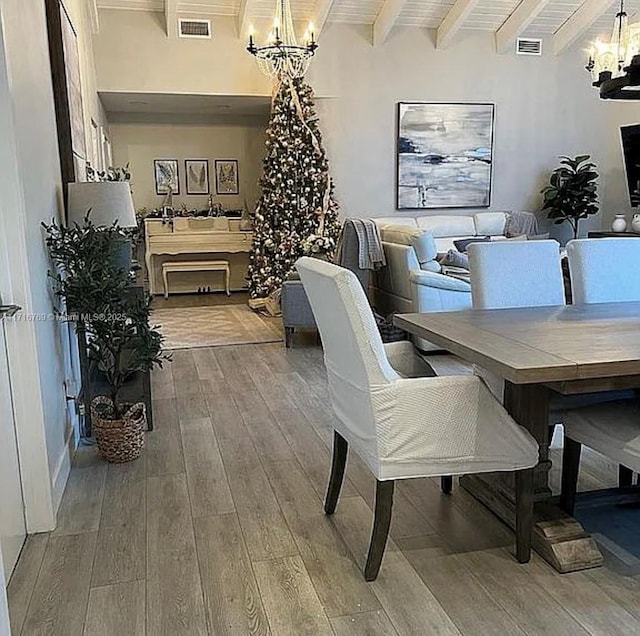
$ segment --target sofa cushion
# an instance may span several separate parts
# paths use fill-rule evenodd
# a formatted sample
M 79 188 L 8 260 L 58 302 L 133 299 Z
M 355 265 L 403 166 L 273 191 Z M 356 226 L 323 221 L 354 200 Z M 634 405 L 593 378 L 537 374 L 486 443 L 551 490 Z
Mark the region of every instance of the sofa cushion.
M 507 219 L 506 213 L 502 212 L 484 212 L 474 214 L 475 230 L 475 234 L 482 236 L 487 235 L 491 236 L 504 235 Z
M 448 266 L 462 268 L 468 270 L 469 268 L 469 264 L 468 255 L 465 253 L 461 253 L 454 249 L 450 249 L 446 254 L 440 263 L 444 266 Z
M 433 234 L 434 238 L 468 236 L 473 236 L 477 234 L 473 217 L 469 216 L 451 215 L 435 215 L 433 216 L 423 216 L 416 219 L 418 227 L 428 230 Z
M 442 269 L 435 259 L 438 253 L 434 239 L 430 232 L 419 229 L 400 226 L 384 226 L 380 231 L 381 238 L 383 242 L 412 246 L 421 269 L 434 272 L 438 272 Z
M 376 224 L 380 228 L 387 226 L 398 226 L 411 227 L 416 228 L 417 224 L 416 219 L 412 217 L 381 217 L 377 218 L 372 219 Z
M 467 247 L 471 244 L 475 243 L 490 242 L 491 240 L 491 236 L 485 236 L 483 237 L 476 237 L 465 239 L 458 240 L 454 241 L 454 245 L 457 251 L 464 253 L 467 251 Z
M 383 242 L 387 242 L 410 246 L 415 236 L 425 233 L 424 231 L 414 227 L 399 225 L 385 225 L 379 228 L 380 237 Z

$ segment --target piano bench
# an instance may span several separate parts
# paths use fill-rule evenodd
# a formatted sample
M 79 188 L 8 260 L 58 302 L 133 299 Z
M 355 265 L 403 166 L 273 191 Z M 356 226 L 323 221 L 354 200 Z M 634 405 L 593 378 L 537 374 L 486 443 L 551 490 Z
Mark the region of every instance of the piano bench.
M 162 274 L 164 286 L 164 293 L 165 299 L 169 297 L 168 273 L 185 272 L 208 271 L 219 271 L 225 273 L 225 290 L 228 297 L 230 294 L 230 270 L 228 261 L 220 260 L 214 261 L 167 261 L 162 264 Z

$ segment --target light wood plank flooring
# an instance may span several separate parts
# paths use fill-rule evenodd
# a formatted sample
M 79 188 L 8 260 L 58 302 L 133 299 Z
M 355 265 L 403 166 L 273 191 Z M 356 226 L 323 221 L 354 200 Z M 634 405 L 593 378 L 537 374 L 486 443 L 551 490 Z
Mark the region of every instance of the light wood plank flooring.
M 513 559 L 513 533 L 459 487 L 450 497 L 441 495 L 436 480 L 415 480 L 399 484 L 390 542 L 378 581 L 367 585 L 360 574 L 369 538 L 374 480 L 357 458 L 351 456 L 342 499 L 333 519 L 323 515 L 322 502 L 329 466 L 332 418 L 320 348 L 301 345 L 287 351 L 279 344 L 175 352 L 174 364 L 153 373 L 156 430 L 149 434 L 143 458 L 126 465 L 106 465 L 91 447 L 79 449 L 59 514 L 59 527 L 52 535 L 30 536 L 9 587 L 10 611 L 14 635 L 93 636 L 269 635 L 276 636 L 440 635 L 453 636 L 603 636 L 640 634 L 640 579 L 618 575 L 611 567 L 561 577 L 537 557 L 524 567 Z M 615 465 L 590 455 L 582 475 L 582 486 L 615 484 Z M 464 367 L 444 355 L 430 358 L 441 373 L 465 371 Z M 557 488 L 558 468 L 551 474 Z

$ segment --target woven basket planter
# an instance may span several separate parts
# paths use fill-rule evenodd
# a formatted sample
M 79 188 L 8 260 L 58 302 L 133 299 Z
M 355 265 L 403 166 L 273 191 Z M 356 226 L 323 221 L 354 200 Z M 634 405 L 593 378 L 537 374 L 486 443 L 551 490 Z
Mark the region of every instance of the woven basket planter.
M 101 454 L 107 461 L 114 463 L 121 463 L 131 461 L 139 457 L 144 446 L 147 425 L 145 404 L 140 402 L 130 406 L 121 419 L 113 419 L 114 409 L 112 401 L 104 396 L 97 396 L 91 403 L 93 429 L 98 447 Z

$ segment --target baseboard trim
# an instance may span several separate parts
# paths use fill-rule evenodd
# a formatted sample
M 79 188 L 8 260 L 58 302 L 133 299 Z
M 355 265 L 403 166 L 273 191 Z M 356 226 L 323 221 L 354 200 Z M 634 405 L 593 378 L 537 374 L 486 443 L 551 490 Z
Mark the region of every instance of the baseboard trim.
M 56 515 L 58 511 L 71 469 L 71 459 L 76 449 L 76 437 L 73 428 L 70 426 L 63 449 L 56 463 L 56 467 L 54 471 L 52 483 L 52 490 L 53 508 Z

